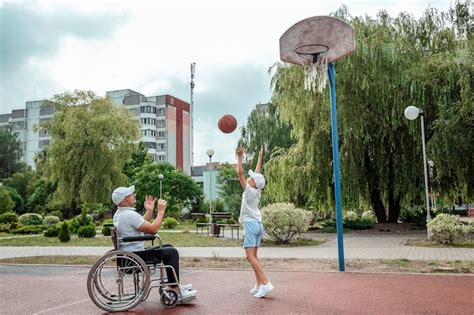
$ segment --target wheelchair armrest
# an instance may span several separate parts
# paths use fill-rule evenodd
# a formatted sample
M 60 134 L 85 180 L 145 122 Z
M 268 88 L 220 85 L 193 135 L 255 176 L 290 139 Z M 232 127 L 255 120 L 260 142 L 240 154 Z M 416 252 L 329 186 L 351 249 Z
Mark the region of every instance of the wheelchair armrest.
M 145 234 L 147 235 L 139 236 L 133 236 L 123 237 L 122 240 L 124 242 L 144 241 L 150 240 L 152 241 L 154 240 L 156 236 L 155 235 Z
M 161 247 L 163 247 L 163 241 L 160 235 L 158 234 L 153 235 L 157 238 L 158 238 L 160 248 Z

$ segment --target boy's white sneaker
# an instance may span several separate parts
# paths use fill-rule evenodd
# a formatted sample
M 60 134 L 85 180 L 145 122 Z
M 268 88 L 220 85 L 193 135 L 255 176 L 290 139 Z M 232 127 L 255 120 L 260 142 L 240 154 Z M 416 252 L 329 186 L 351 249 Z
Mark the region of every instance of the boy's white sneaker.
M 266 284 L 261 285 L 258 291 L 254 296 L 256 298 L 260 298 L 265 296 L 271 292 L 274 288 L 272 284 L 269 282 Z
M 255 285 L 254 288 L 251 289 L 250 292 L 253 296 L 254 295 L 259 291 L 260 285 Z

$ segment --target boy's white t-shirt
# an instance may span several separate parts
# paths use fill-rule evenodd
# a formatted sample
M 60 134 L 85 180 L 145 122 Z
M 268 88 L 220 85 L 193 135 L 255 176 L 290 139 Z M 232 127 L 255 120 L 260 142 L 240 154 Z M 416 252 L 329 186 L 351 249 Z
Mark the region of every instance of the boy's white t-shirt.
M 260 209 L 258 207 L 261 195 L 261 190 L 254 188 L 247 184 L 245 189 L 242 195 L 242 200 L 240 213 L 239 222 L 242 223 L 250 221 L 256 221 L 261 222 L 262 217 Z
M 121 241 L 123 237 L 134 236 L 142 236 L 145 234 L 137 229 L 144 223 L 145 219 L 138 213 L 137 213 L 135 208 L 123 207 L 119 207 L 113 217 L 113 223 L 116 228 L 118 232 L 117 239 L 119 245 L 119 249 L 121 250 L 133 252 L 134 251 L 140 251 L 144 250 L 144 241 L 128 242 L 125 243 Z

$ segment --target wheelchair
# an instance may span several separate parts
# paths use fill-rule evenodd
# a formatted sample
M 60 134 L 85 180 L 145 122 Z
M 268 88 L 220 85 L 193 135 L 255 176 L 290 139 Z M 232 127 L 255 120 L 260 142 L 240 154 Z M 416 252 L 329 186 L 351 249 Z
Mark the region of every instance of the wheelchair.
M 166 274 L 166 269 L 170 268 L 177 280 L 175 271 L 173 267 L 169 265 L 165 265 L 163 261 L 155 259 L 146 261 L 136 254 L 132 252 L 128 252 L 120 250 L 118 244 L 116 228 L 111 225 L 106 225 L 112 227 L 112 241 L 114 245 L 114 250 L 109 251 L 97 261 L 93 265 L 88 275 L 87 282 L 87 288 L 89 296 L 96 306 L 108 312 L 120 312 L 127 311 L 135 307 L 142 301 L 147 299 L 152 288 L 158 288 L 160 296 L 160 304 L 165 308 L 173 308 L 178 302 L 185 303 L 195 299 L 195 295 L 184 300 L 182 298 L 181 289 L 178 283 L 167 283 Z M 154 241 L 157 237 L 161 248 L 163 246 L 161 237 L 157 234 L 131 237 L 123 237 L 122 242 L 144 241 L 149 240 Z M 175 290 L 170 287 L 176 286 Z

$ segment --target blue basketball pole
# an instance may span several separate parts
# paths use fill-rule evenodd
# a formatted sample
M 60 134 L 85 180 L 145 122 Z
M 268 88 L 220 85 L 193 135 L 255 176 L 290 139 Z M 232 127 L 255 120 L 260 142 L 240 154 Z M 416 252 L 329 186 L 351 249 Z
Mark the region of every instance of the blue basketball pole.
M 329 62 L 328 67 L 328 73 L 330 84 L 330 94 L 331 116 L 332 151 L 333 155 L 334 182 L 336 213 L 337 238 L 338 244 L 339 271 L 344 272 L 345 269 L 343 238 L 342 207 L 340 176 L 339 154 L 338 135 L 336 104 L 335 74 L 334 64 Z

